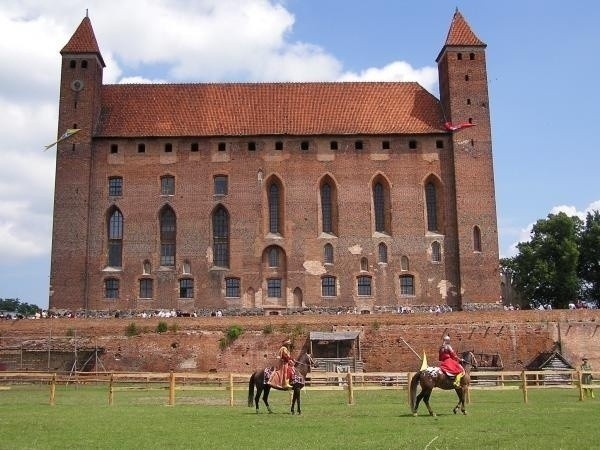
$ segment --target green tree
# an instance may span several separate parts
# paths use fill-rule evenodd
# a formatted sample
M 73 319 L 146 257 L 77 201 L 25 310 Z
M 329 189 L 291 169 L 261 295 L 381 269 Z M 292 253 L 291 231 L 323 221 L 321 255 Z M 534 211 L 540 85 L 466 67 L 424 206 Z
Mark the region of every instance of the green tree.
M 580 280 L 578 275 L 579 249 L 579 239 L 582 222 L 577 216 L 569 217 L 563 212 L 556 214 L 551 214 L 545 219 L 541 219 L 533 226 L 530 242 L 522 242 L 517 245 L 519 253 L 510 262 L 513 273 L 513 278 L 517 291 L 526 299 L 535 304 L 549 304 L 553 307 L 563 308 L 576 299 L 580 292 Z
M 595 302 L 597 306 L 600 305 L 600 210 L 587 213 L 586 221 L 581 233 L 580 244 L 579 275 L 582 281 L 582 292 L 587 300 Z

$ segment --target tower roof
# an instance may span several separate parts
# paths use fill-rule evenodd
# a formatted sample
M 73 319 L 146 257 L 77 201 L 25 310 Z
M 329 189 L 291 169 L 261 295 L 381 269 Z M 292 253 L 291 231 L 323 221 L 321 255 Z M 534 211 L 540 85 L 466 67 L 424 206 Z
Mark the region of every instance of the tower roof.
M 68 42 L 60 52 L 61 54 L 76 53 L 93 54 L 97 55 L 103 67 L 105 66 L 90 20 L 86 15 Z
M 460 12 L 456 8 L 450 27 L 445 44 L 445 46 L 486 46 L 486 44 L 478 38 Z

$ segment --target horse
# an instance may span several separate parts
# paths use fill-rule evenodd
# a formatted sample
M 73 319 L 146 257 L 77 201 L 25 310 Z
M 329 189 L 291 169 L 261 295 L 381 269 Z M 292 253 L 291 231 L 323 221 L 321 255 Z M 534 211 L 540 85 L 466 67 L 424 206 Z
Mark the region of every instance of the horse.
M 268 382 L 271 373 L 276 369 L 273 367 L 269 367 L 256 370 L 251 376 L 249 382 L 248 407 L 252 407 L 254 402 L 257 414 L 259 411 L 259 401 L 262 393 L 264 403 L 269 413 L 273 412 L 268 402 L 269 393 L 272 387 Z M 295 374 L 293 380 L 290 380 L 293 394 L 290 413 L 294 416 L 294 406 L 297 405 L 297 414 L 301 415 L 300 391 L 305 385 L 305 379 L 306 375 L 311 369 L 319 366 L 309 353 L 304 353 L 294 362 Z M 254 396 L 254 389 L 256 386 L 256 393 Z
M 445 373 L 437 367 L 429 367 L 416 373 L 412 378 L 410 382 L 410 398 L 412 413 L 416 417 L 418 406 L 422 399 L 432 417 L 436 415 L 430 406 L 429 400 L 432 390 L 436 387 L 445 390 L 455 389 L 459 400 L 457 404 L 453 409 L 453 413 L 456 414 L 459 407 L 464 415 L 466 415 L 465 404 L 465 393 L 470 383 L 470 370 L 477 367 L 476 361 L 473 353 L 469 351 L 462 354 L 461 362 L 466 374 L 462 377 L 459 388 L 454 385 L 454 378 Z M 415 397 L 417 387 L 420 383 L 421 389 L 419 394 Z

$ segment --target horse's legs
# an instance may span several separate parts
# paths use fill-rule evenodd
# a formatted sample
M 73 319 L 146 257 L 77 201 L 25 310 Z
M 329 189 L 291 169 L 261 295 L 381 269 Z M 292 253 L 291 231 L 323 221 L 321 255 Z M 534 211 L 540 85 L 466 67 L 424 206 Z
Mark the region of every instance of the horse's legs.
M 300 393 L 300 389 L 302 388 L 294 387 L 292 399 L 291 409 L 291 413 L 293 416 L 294 412 L 294 405 L 296 405 L 297 413 L 299 415 L 301 415 L 301 406 L 300 397 L 301 399 Z
M 263 389 L 261 384 L 259 383 L 257 383 L 256 388 L 256 393 L 254 398 L 256 413 L 260 412 L 259 411 L 259 402 Z
M 430 406 L 429 401 L 430 396 L 432 392 L 432 389 L 427 389 L 424 393 L 423 397 L 423 401 L 425 404 L 427 408 L 430 415 L 431 416 L 436 416 L 436 415 Z
M 270 390 L 270 384 L 269 386 L 268 384 L 264 386 L 263 402 L 264 402 L 269 413 L 270 413 L 274 412 L 272 411 L 268 402 L 268 398 Z
M 459 388 L 455 389 L 459 400 L 457 404 L 453 409 L 453 413 L 456 414 L 459 407 L 460 407 L 462 413 L 465 415 L 467 414 L 465 408 L 465 394 L 463 389 L 461 388 Z

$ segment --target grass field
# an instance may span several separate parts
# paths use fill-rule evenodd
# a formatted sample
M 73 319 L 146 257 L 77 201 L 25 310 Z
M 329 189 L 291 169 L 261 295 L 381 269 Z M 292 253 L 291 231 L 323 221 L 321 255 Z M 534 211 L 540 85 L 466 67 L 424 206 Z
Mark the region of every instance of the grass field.
M 106 386 L 57 386 L 55 406 L 49 406 L 49 388 L 45 385 L 18 385 L 0 391 L 0 449 L 256 449 L 260 448 L 367 449 L 577 449 L 600 448 L 600 399 L 579 402 L 576 389 L 553 389 L 530 391 L 528 404 L 524 404 L 520 391 L 472 391 L 467 416 L 451 414 L 457 398 L 453 392 L 434 391 L 431 403 L 438 416 L 430 417 L 422 405 L 419 417 L 413 417 L 407 404 L 406 391 L 359 391 L 355 393 L 355 405 L 348 406 L 344 391 L 302 391 L 302 416 L 289 415 L 288 393 L 272 392 L 269 400 L 275 414 L 268 414 L 261 404 L 261 414 L 247 407 L 244 392 L 236 392 L 236 406 L 228 406 L 228 394 L 224 391 L 177 391 L 176 406 L 168 407 L 165 389 L 120 391 L 115 393 L 113 406 L 109 406 Z

